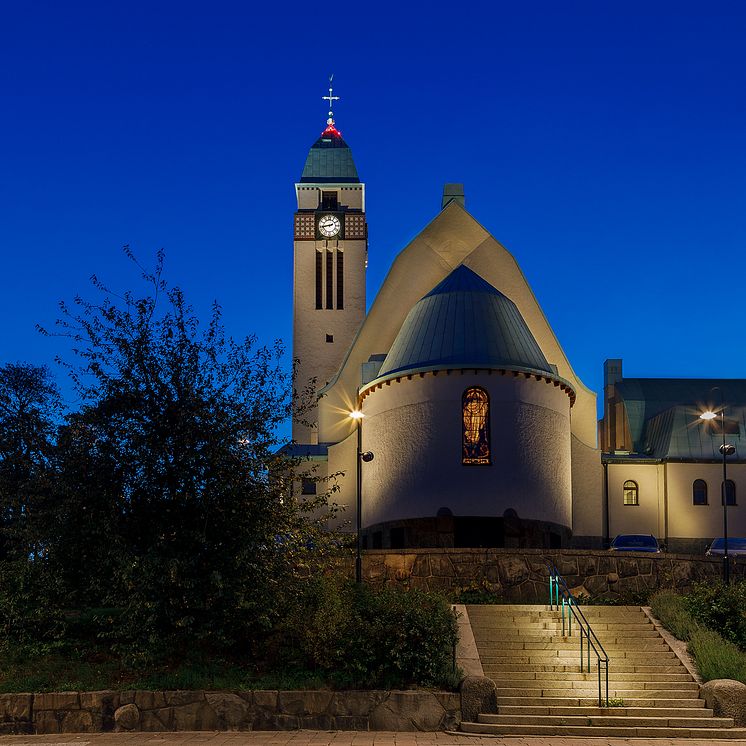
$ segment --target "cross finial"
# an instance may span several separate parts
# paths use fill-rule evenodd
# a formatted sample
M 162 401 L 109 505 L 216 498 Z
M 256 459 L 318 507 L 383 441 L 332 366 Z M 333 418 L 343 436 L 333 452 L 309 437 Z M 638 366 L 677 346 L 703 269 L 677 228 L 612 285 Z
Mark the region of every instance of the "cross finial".
M 338 96 L 333 96 L 333 88 L 332 84 L 333 80 L 333 73 L 329 78 L 329 95 L 321 98 L 329 101 L 329 119 L 328 124 L 333 124 L 333 102 L 341 98 Z

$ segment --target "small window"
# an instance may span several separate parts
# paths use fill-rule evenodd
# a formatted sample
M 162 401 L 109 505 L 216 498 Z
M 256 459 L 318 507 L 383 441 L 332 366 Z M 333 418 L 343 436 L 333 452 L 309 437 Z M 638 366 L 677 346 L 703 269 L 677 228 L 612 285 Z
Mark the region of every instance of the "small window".
M 623 505 L 639 505 L 639 489 L 637 483 L 631 480 L 624 481 L 623 490 Z
M 336 191 L 322 191 L 322 209 L 327 210 L 338 210 L 338 196 Z
M 462 465 L 490 465 L 489 413 L 489 400 L 487 392 L 483 389 L 478 387 L 467 388 L 462 397 Z
M 372 549 L 382 549 L 382 542 L 383 536 L 382 531 L 375 531 L 372 535 Z
M 301 491 L 303 495 L 316 495 L 317 493 L 316 481 L 310 478 L 302 478 L 302 487 Z
M 323 290 L 322 267 L 322 254 L 320 251 L 316 251 L 316 261 L 315 272 L 316 278 L 315 295 L 315 303 L 316 309 L 321 309 L 323 300 Z
M 736 486 L 734 481 L 729 479 L 724 484 L 725 501 L 728 506 L 736 506 Z M 722 503 L 722 495 L 721 497 L 721 505 Z
M 326 254 L 326 309 L 331 310 L 333 309 L 333 252 L 327 249 Z
M 693 482 L 693 505 L 708 505 L 707 483 L 703 479 L 698 479 Z
M 338 250 L 336 253 L 337 263 L 337 309 L 339 310 L 344 308 L 344 253 Z
M 334 338 L 332 334 L 326 334 L 326 342 L 328 343 L 332 343 L 334 342 Z

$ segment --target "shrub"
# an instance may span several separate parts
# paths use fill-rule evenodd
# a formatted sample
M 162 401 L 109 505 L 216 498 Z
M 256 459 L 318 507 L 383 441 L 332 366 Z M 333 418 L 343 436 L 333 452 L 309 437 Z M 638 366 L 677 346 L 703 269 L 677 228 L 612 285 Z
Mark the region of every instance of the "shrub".
M 746 684 L 746 655 L 733 643 L 723 639 L 718 633 L 708 629 L 700 628 L 693 632 L 688 646 L 691 653 L 695 658 L 700 674 L 706 682 L 715 679 L 733 679 Z
M 395 587 L 378 590 L 328 576 L 311 580 L 288 612 L 286 623 L 280 631 L 282 639 L 281 653 L 287 665 L 323 671 L 330 682 L 337 687 L 398 688 L 414 685 L 452 688 L 457 684 L 453 667 L 453 652 L 457 637 L 455 618 L 446 600 L 437 594 Z
M 698 630 L 699 626 L 687 609 L 687 604 L 685 598 L 670 590 L 663 590 L 653 595 L 650 602 L 653 613 L 670 632 L 680 640 L 689 641 L 694 633 Z
M 713 584 L 699 583 L 695 584 L 691 592 L 684 600 L 685 606 L 692 616 L 703 625 L 718 632 L 725 638 L 746 651 L 746 580 L 726 586 L 722 583 Z

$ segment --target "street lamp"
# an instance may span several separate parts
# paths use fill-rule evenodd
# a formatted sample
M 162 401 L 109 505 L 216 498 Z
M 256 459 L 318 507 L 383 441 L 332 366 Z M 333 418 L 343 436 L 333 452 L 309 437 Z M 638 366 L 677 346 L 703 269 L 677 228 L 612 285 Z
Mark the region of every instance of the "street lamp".
M 356 551 L 355 574 L 356 583 L 360 584 L 362 580 L 362 482 L 361 462 L 363 461 L 367 463 L 373 460 L 374 456 L 373 452 L 362 452 L 362 422 L 364 415 L 362 411 L 358 410 L 354 410 L 349 413 L 350 417 L 357 422 L 356 476 L 357 490 L 356 531 Z
M 727 456 L 735 453 L 735 446 L 731 444 L 726 444 L 726 435 L 724 419 L 725 406 L 722 402 L 722 391 L 721 393 L 721 404 L 720 413 L 721 427 L 723 442 L 719 449 L 722 455 L 723 477 L 721 489 L 721 494 L 723 509 L 723 547 L 724 551 L 723 560 L 723 580 L 725 585 L 729 585 L 730 575 L 728 548 L 727 496 Z M 700 413 L 700 419 L 707 421 L 712 421 L 719 417 L 717 413 L 711 410 Z

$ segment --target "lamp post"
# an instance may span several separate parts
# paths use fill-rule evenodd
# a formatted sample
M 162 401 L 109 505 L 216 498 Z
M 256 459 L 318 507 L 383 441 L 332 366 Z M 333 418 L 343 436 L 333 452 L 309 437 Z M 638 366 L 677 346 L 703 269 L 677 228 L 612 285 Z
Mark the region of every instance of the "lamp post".
M 725 404 L 722 401 L 722 391 L 721 398 L 720 417 L 723 442 L 719 448 L 722 458 L 723 476 L 721 490 L 721 496 L 723 508 L 723 580 L 725 585 L 729 585 L 730 575 L 728 548 L 728 522 L 727 499 L 728 495 L 727 484 L 727 456 L 732 455 L 735 451 L 735 447 L 731 444 L 726 443 L 726 435 L 724 419 Z M 715 420 L 718 416 L 716 412 L 709 410 L 700 414 L 700 419 L 707 421 Z
M 372 452 L 362 452 L 362 422 L 364 415 L 362 411 L 358 410 L 353 410 L 348 415 L 357 422 L 356 475 L 357 492 L 356 511 L 356 549 L 355 572 L 355 579 L 358 584 L 362 583 L 362 478 L 361 461 L 369 462 L 373 460 L 374 456 Z

